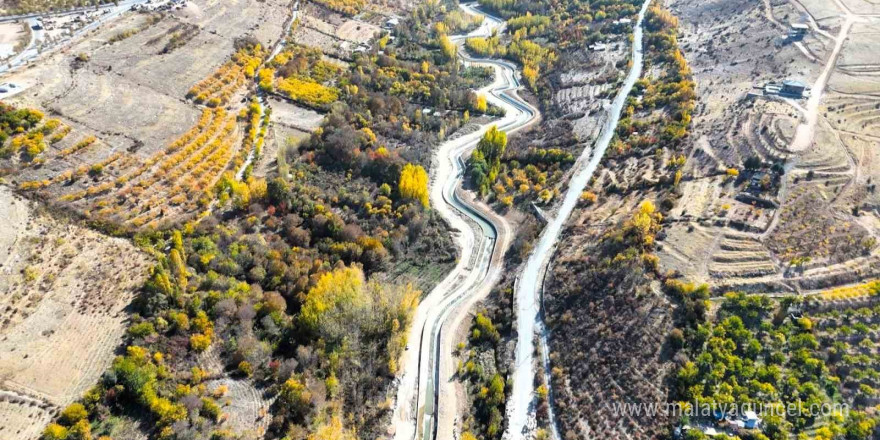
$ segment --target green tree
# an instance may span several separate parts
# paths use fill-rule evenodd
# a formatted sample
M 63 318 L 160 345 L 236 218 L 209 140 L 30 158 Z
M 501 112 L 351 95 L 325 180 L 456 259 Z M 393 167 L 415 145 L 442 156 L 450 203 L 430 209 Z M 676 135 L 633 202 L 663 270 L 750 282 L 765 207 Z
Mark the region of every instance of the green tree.
M 278 397 L 284 408 L 294 414 L 295 418 L 300 419 L 306 415 L 310 409 L 312 401 L 312 395 L 302 382 L 294 378 L 290 378 L 282 384 Z
M 507 144 L 507 136 L 505 132 L 498 130 L 497 126 L 492 125 L 483 136 L 469 159 L 469 173 L 475 185 L 479 190 L 481 194 L 487 194 L 491 185 L 495 180 L 500 169 L 500 160 L 505 151 Z

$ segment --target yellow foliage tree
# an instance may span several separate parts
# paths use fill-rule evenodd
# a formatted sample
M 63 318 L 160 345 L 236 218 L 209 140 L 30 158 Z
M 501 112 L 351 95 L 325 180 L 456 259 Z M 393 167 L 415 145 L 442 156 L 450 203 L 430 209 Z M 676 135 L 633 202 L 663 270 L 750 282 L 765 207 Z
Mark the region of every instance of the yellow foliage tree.
M 401 172 L 399 183 L 399 190 L 402 197 L 420 201 L 423 206 L 427 208 L 429 206 L 428 185 L 428 177 L 427 173 L 421 165 L 406 164 Z
M 309 435 L 308 440 L 356 440 L 356 437 L 353 431 L 345 428 L 342 424 L 341 418 L 337 415 L 331 417 L 330 422 L 319 427 L 314 434 Z
M 260 89 L 265 91 L 270 92 L 274 90 L 274 83 L 275 69 L 269 68 L 263 68 L 258 71 L 258 80 Z
M 654 241 L 654 235 L 660 230 L 660 222 L 662 219 L 662 215 L 656 212 L 655 205 L 649 200 L 645 200 L 640 205 L 638 210 L 628 223 L 627 228 L 635 234 L 639 244 L 646 246 L 652 245 Z
M 251 201 L 263 200 L 267 197 L 267 193 L 268 189 L 266 179 L 264 178 L 256 178 L 252 176 L 249 177 L 247 182 L 249 193 Z
M 278 84 L 278 90 L 284 93 L 292 100 L 311 106 L 323 106 L 331 103 L 337 100 L 339 92 L 335 89 L 331 88 L 310 80 L 303 80 L 292 77 L 285 79 Z
M 447 35 L 441 34 L 439 39 L 439 43 L 442 52 L 446 61 L 449 62 L 453 61 L 455 59 L 457 52 L 457 48 L 453 42 L 449 39 Z
M 202 334 L 195 334 L 190 337 L 190 345 L 193 350 L 197 352 L 202 352 L 206 350 L 210 346 L 211 340 L 210 336 Z
M 538 67 L 533 66 L 529 65 L 524 65 L 522 71 L 522 75 L 531 89 L 535 89 L 539 71 Z
M 69 436 L 69 432 L 67 428 L 61 425 L 54 423 L 50 423 L 43 432 L 41 438 L 44 440 L 66 440 Z
M 488 109 L 488 105 L 486 96 L 484 95 L 479 95 L 476 100 L 474 107 L 474 110 L 480 113 L 486 113 Z
M 315 285 L 308 291 L 305 302 L 301 310 L 300 319 L 309 328 L 317 330 L 327 312 L 334 308 L 344 308 L 353 307 L 365 301 L 363 293 L 364 276 L 361 270 L 355 267 L 346 267 L 323 274 Z
M 170 253 L 171 272 L 175 275 L 178 285 L 182 291 L 186 291 L 188 274 L 179 249 L 173 248 Z

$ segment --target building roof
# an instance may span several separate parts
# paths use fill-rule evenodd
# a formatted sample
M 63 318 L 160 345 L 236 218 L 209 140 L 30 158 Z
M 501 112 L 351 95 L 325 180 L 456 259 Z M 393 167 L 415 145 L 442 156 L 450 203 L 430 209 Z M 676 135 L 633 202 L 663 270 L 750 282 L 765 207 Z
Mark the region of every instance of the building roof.
M 753 411 L 745 411 L 743 414 L 746 420 L 757 420 L 758 418 L 757 414 Z
M 796 80 L 784 80 L 783 83 L 784 86 L 806 88 L 806 84 L 800 81 Z

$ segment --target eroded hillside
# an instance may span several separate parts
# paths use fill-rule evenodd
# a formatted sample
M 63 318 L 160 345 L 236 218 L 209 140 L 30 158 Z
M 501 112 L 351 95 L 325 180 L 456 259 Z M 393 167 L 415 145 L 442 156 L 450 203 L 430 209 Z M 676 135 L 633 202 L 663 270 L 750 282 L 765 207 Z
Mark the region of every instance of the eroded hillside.
M 847 402 L 860 410 L 833 420 L 819 438 L 871 438 L 875 424 L 870 408 L 872 388 L 858 387 L 862 373 L 850 374 L 851 359 L 831 349 L 836 333 L 812 328 L 812 322 L 826 322 L 825 314 L 850 316 L 857 307 L 873 306 L 871 281 L 877 276 L 876 223 L 871 151 L 876 92 L 873 65 L 863 59 L 865 45 L 875 44 L 876 35 L 864 31 L 876 22 L 859 2 L 672 2 L 661 5 L 670 11 L 659 15 L 676 28 L 665 41 L 645 37 L 653 54 L 644 78 L 648 84 L 633 91 L 630 121 L 622 120 L 617 131 L 617 151 L 610 150 L 571 221 L 548 280 L 545 301 L 559 422 L 565 436 L 615 438 L 650 438 L 685 427 L 689 438 L 704 438 L 710 428 L 743 438 L 754 434 L 737 415 L 721 420 L 639 415 L 613 410 L 616 403 L 712 402 L 767 403 L 812 398 L 827 402 Z M 771 345 L 770 337 L 817 341 L 808 352 L 789 354 L 803 346 L 780 347 L 777 343 L 760 355 L 734 351 L 743 362 L 779 363 L 785 375 L 798 375 L 802 382 L 789 386 L 719 360 L 719 345 L 700 335 L 741 324 L 761 344 Z M 675 88 L 652 86 L 670 75 L 657 68 L 680 55 L 658 57 L 658 49 L 678 46 L 695 86 L 695 101 L 686 114 L 650 103 Z M 810 432 L 823 423 L 804 416 L 769 418 L 758 429 L 769 437 Z M 631 246 L 632 228 L 642 224 L 647 202 L 661 215 L 656 236 L 640 247 Z M 811 394 L 811 384 L 828 380 L 825 372 L 810 376 L 802 369 L 803 362 L 819 362 L 841 376 L 844 386 L 834 385 L 825 393 Z M 670 116 L 684 124 L 684 135 L 670 147 L 675 131 L 662 128 Z M 846 306 L 838 298 L 864 298 L 865 304 Z M 753 377 L 766 387 L 759 391 L 743 385 Z M 755 295 L 720 298 L 730 290 Z M 873 314 L 865 308 L 852 323 Z M 712 382 L 715 374 L 729 382 Z M 810 319 L 797 320 L 808 309 Z M 711 352 L 716 362 L 703 362 Z

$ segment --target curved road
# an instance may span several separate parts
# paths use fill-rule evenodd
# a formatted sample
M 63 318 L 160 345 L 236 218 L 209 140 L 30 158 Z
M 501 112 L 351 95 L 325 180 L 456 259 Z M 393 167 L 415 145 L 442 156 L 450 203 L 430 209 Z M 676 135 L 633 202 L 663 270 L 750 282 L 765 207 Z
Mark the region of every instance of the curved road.
M 583 189 L 592 177 L 613 137 L 622 109 L 634 84 L 641 75 L 643 62 L 642 45 L 642 22 L 650 2 L 645 0 L 640 10 L 634 31 L 632 54 L 632 66 L 608 111 L 609 116 L 593 149 L 585 149 L 579 158 L 562 203 L 555 217 L 551 219 L 543 231 L 517 283 L 516 289 L 517 330 L 518 336 L 513 377 L 513 388 L 507 404 L 508 426 L 505 439 L 528 438 L 534 423 L 530 420 L 536 398 L 534 391 L 534 371 L 535 334 L 539 335 L 544 351 L 542 357 L 547 385 L 549 388 L 549 359 L 546 347 L 547 337 L 540 314 L 541 289 L 544 273 L 563 227 L 576 205 Z M 549 404 L 552 435 L 556 440 L 560 438 L 556 428 L 552 405 Z
M 455 384 L 451 379 L 455 369 L 451 360 L 454 331 L 466 316 L 469 307 L 487 294 L 500 276 L 503 265 L 503 255 L 512 240 L 512 231 L 507 222 L 483 205 L 472 204 L 460 198 L 457 192 L 463 180 L 465 168 L 464 155 L 474 148 L 485 131 L 493 125 L 510 134 L 538 120 L 539 111 L 516 95 L 515 90 L 520 87 L 515 65 L 506 61 L 469 58 L 460 48 L 459 53 L 464 63 L 491 67 L 496 71 L 493 83 L 479 90 L 489 102 L 505 110 L 504 117 L 473 132 L 447 141 L 438 149 L 432 171 L 430 197 L 433 207 L 457 232 L 455 239 L 462 253 L 453 271 L 436 286 L 419 305 L 410 331 L 408 348 L 402 357 L 396 404 L 392 421 L 395 439 L 452 439 L 457 408 Z M 465 36 L 457 36 L 450 38 L 460 46 L 469 36 L 488 36 L 494 31 L 503 31 L 504 21 L 482 13 L 486 17 L 479 28 Z M 468 13 L 479 14 L 472 5 L 459 5 Z

